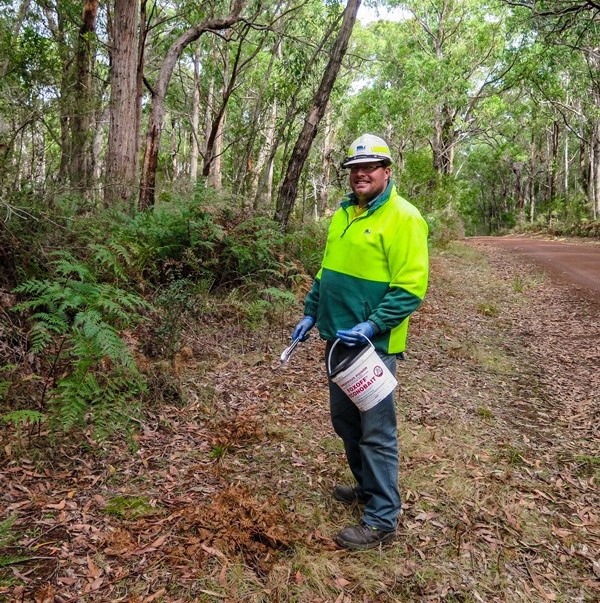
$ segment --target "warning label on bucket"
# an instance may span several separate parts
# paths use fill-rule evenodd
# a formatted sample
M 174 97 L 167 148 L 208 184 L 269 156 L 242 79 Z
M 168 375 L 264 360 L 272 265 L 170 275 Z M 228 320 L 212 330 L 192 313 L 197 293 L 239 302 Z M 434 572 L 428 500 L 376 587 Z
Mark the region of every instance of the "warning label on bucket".
M 352 379 L 349 381 L 353 381 L 351 385 L 348 386 L 347 395 L 351 398 L 353 398 L 367 389 L 374 384 L 378 377 L 377 374 L 373 374 L 373 376 L 369 378 L 367 377 L 363 377 L 357 381 L 355 381 Z M 381 371 L 379 377 L 383 374 L 380 367 L 376 367 Z
M 351 365 L 338 373 L 332 374 L 331 365 L 331 356 L 337 340 L 329 351 L 328 370 L 333 382 L 337 384 L 352 401 L 360 411 L 365 411 L 371 409 L 393 391 L 397 384 L 395 378 L 376 352 L 372 344 L 355 358 Z

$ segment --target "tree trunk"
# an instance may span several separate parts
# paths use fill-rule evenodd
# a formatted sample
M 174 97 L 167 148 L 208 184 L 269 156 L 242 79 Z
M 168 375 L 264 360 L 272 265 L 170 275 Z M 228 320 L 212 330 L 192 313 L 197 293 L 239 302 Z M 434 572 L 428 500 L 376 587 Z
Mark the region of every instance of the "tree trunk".
M 48 28 L 51 32 L 56 43 L 58 56 L 60 60 L 61 70 L 60 93 L 59 103 L 60 111 L 59 121 L 60 127 L 60 145 L 61 155 L 57 178 L 59 182 L 66 183 L 69 179 L 69 167 L 72 155 L 70 150 L 71 138 L 70 134 L 72 113 L 74 109 L 72 96 L 69 92 L 71 87 L 71 72 L 69 66 L 72 59 L 71 50 L 67 48 L 63 17 L 58 5 L 43 4 L 42 8 L 46 17 Z
M 568 129 L 565 129 L 564 146 L 564 166 L 563 195 L 564 199 L 568 204 L 569 184 L 569 175 L 570 171 L 569 164 L 570 160 L 569 155 L 569 142 Z
M 240 33 L 238 31 L 238 41 L 231 67 L 228 52 L 223 53 L 224 59 L 222 97 L 220 106 L 213 119 L 210 131 L 206 143 L 206 150 L 204 158 L 203 175 L 209 176 L 209 180 L 216 182 L 221 180 L 220 169 L 223 146 L 222 135 L 223 137 L 225 115 L 227 107 L 238 77 L 243 68 L 259 53 L 262 47 L 262 42 L 255 45 L 254 50 L 246 57 L 242 59 L 243 44 L 250 27 L 246 24 Z M 213 168 L 212 164 L 218 160 L 218 165 Z M 229 36 L 225 38 L 229 43 Z
M 454 150 L 456 142 L 456 134 L 454 125 L 455 119 L 455 114 L 447 104 L 436 108 L 434 115 L 432 150 L 433 154 L 433 168 L 438 175 L 448 175 L 452 174 L 453 170 Z
M 600 214 L 600 122 L 595 120 L 592 130 L 590 146 L 588 197 L 591 205 L 592 213 L 592 217 L 595 221 Z
M 255 164 L 253 160 L 253 152 L 258 135 L 258 131 L 261 126 L 261 113 L 263 106 L 263 98 L 267 87 L 262 87 L 258 92 L 254 103 L 254 107 L 250 121 L 251 127 L 250 133 L 247 137 L 245 159 L 242 163 L 238 180 L 239 186 L 237 191 L 245 197 L 254 198 L 256 191 L 256 187 L 262 166 L 266 157 L 265 148 L 262 144 L 259 149 L 259 157 L 262 157 L 262 162 L 258 161 Z M 270 79 L 276 60 L 281 58 L 281 38 L 278 34 L 276 38 L 267 69 L 264 76 L 265 82 Z
M 233 67 L 230 74 L 229 56 L 227 52 L 223 53 L 223 87 L 221 91 L 221 99 L 218 110 L 214 111 L 217 104 L 217 95 L 215 91 L 215 76 L 211 81 L 211 89 L 212 93 L 210 101 L 210 111 L 207 111 L 207 119 L 206 140 L 203 169 L 203 174 L 207 179 L 207 185 L 217 190 L 222 190 L 222 176 L 221 172 L 222 164 L 221 158 L 223 146 L 223 134 L 227 103 L 233 91 L 241 49 L 241 42 L 238 47 Z
M 218 125 L 214 139 L 212 150 L 212 159 L 207 177 L 207 184 L 208 186 L 220 191 L 222 188 L 222 164 L 223 142 L 223 135 L 226 118 L 226 111 L 223 111 L 218 123 Z
M 136 173 L 137 171 L 140 148 L 140 133 L 142 113 L 143 90 L 144 84 L 143 80 L 145 56 L 146 42 L 149 29 L 147 10 L 147 0 L 140 0 L 140 9 L 138 47 L 138 54 L 136 74 L 136 96 L 135 145 Z M 156 3 L 153 3 L 152 13 L 156 9 Z
M 200 110 L 200 57 L 197 51 L 193 53 L 194 69 L 194 86 L 192 100 L 191 131 L 190 173 L 190 180 L 193 185 L 197 182 L 199 151 L 199 132 Z
M 526 196 L 523 184 L 523 164 L 519 162 L 512 162 L 511 169 L 515 176 L 514 183 L 514 192 L 513 194 L 516 201 L 516 205 L 518 212 L 519 221 L 523 221 L 524 215 L 525 198 Z
M 105 206 L 109 207 L 119 203 L 129 204 L 133 195 L 136 177 L 137 163 L 136 121 L 137 117 L 137 84 L 138 50 L 137 40 L 138 22 L 138 2 L 129 0 L 115 0 L 112 28 L 110 124 L 109 128 L 104 201 Z
M 256 210 L 270 205 L 272 199 L 273 177 L 273 164 L 277 146 L 276 137 L 277 103 L 274 99 L 271 109 L 270 116 L 264 141 L 260 149 L 256 165 L 255 174 L 251 189 L 254 193 L 254 198 L 253 209 Z
M 84 198 L 89 198 L 92 186 L 92 149 L 94 132 L 91 126 L 95 102 L 93 81 L 92 77 L 94 57 L 94 46 L 93 41 L 98 11 L 98 0 L 84 0 L 82 23 L 78 35 L 75 62 L 74 94 L 77 102 L 77 108 L 73 112 L 71 123 L 70 168 L 70 177 L 71 183 Z
M 547 177 L 547 200 L 550 204 L 556 195 L 556 177 L 558 160 L 559 140 L 559 126 L 558 121 L 553 121 L 552 129 L 548 136 L 548 154 Z
M 535 195 L 535 172 L 536 164 L 535 159 L 536 151 L 535 138 L 533 132 L 531 136 L 530 149 L 529 181 L 528 185 L 529 201 L 530 205 L 529 220 L 533 224 L 535 217 L 535 208 L 536 204 Z
M 314 219 L 316 220 L 323 215 L 327 206 L 328 198 L 328 190 L 332 161 L 332 145 L 333 131 L 331 123 L 331 114 L 328 112 L 325 119 L 325 127 L 322 152 L 323 160 L 322 168 L 319 179 L 316 193 Z
M 349 0 L 344 12 L 342 24 L 321 81 L 313 99 L 313 103 L 300 134 L 294 147 L 280 191 L 274 218 L 282 227 L 286 228 L 294 205 L 299 179 L 320 122 L 323 116 L 343 58 L 346 52 L 361 0 Z
M 170 47 L 163 62 L 155 88 L 153 92 L 147 132 L 140 187 L 139 206 L 142 211 L 154 205 L 156 182 L 156 173 L 165 106 L 165 99 L 169 83 L 176 63 L 185 48 L 200 37 L 204 32 L 224 30 L 230 27 L 241 19 L 240 14 L 244 5 L 244 0 L 235 0 L 232 12 L 226 17 L 222 19 L 211 19 L 187 30 Z

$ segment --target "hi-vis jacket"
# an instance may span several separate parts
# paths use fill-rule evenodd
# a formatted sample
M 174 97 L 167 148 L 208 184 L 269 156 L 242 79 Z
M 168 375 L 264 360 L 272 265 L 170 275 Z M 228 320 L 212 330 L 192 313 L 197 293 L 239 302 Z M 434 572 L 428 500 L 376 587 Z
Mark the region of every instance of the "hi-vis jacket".
M 419 307 L 426 292 L 428 279 L 428 227 L 418 209 L 398 194 L 392 180 L 385 191 L 369 203 L 368 210 L 353 219 L 354 211 L 350 206 L 358 203 L 353 193 L 346 196 L 332 218 L 321 267 L 316 276 L 312 287 L 305 301 L 304 314 L 315 318 L 321 338 L 334 341 L 337 330 L 350 329 L 357 324 L 369 320 L 376 325 L 373 343 L 377 349 L 385 353 L 396 354 L 405 350 L 409 315 Z

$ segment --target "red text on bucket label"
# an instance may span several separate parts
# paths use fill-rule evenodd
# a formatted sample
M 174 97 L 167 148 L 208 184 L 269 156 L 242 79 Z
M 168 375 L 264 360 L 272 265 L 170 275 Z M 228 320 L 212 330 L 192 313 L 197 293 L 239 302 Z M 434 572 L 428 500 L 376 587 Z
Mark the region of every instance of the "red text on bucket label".
M 363 378 L 351 386 L 348 390 L 347 395 L 352 398 L 363 392 L 373 384 L 377 380 L 377 376 L 373 376 L 368 381 L 367 378 Z

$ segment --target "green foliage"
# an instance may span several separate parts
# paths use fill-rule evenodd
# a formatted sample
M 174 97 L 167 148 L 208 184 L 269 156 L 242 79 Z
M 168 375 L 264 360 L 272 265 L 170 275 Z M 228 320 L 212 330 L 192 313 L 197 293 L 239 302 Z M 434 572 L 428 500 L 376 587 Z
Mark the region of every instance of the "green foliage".
M 284 236 L 278 225 L 273 220 L 258 216 L 241 222 L 230 231 L 223 239 L 219 257 L 219 271 L 216 275 L 218 285 L 238 285 L 245 282 L 251 281 L 255 283 L 275 283 L 283 281 L 285 266 L 283 262 L 283 250 Z
M 477 415 L 483 419 L 486 420 L 491 420 L 495 418 L 494 413 L 488 408 L 483 406 L 479 406 L 476 410 Z
M 9 546 L 16 538 L 12 529 L 14 524 L 16 520 L 16 516 L 10 516 L 0 522 L 0 547 Z
M 94 238 L 105 241 L 101 244 L 96 242 L 88 247 L 93 254 L 92 260 L 97 270 L 107 278 L 133 283 L 142 280 L 158 288 L 177 281 L 201 282 L 208 286 L 208 290 L 220 289 L 229 290 L 234 287 L 251 283 L 258 286 L 286 283 L 293 267 L 287 263 L 284 256 L 284 235 L 275 221 L 259 216 L 250 216 L 224 205 L 211 206 L 211 213 L 204 209 L 206 191 L 198 191 L 192 200 L 181 199 L 175 196 L 152 211 L 142 212 L 132 216 L 117 215 L 117 223 L 113 223 L 110 236 L 97 231 Z
M 245 324 L 248 329 L 252 331 L 258 331 L 263 324 L 269 309 L 269 304 L 267 300 L 261 299 L 255 299 L 245 305 Z
M 575 458 L 579 466 L 580 472 L 584 475 L 592 476 L 595 477 L 596 481 L 600 482 L 600 456 L 582 455 L 577 455 Z
M 296 298 L 290 291 L 278 289 L 274 287 L 269 287 L 262 290 L 261 294 L 276 308 L 287 308 L 292 306 L 296 302 Z
M 0 548 L 12 546 L 17 539 L 17 536 L 13 529 L 14 524 L 17 518 L 16 516 L 11 516 L 0 522 Z M 31 556 L 15 554 L 0 554 L 0 568 L 8 567 L 8 566 L 23 562 L 31 558 Z
M 28 299 L 15 306 L 14 311 L 30 312 L 31 329 L 30 334 L 31 352 L 43 358 L 52 358 L 52 368 L 55 385 L 47 392 L 51 403 L 50 424 L 55 428 L 67 431 L 75 427 L 83 427 L 87 420 L 94 424 L 97 436 L 101 437 L 127 424 L 135 409 L 133 402 L 144 388 L 144 379 L 138 370 L 131 350 L 121 336 L 126 329 L 131 329 L 144 320 L 143 312 L 151 308 L 139 295 L 96 280 L 96 276 L 90 266 L 65 252 L 59 252 L 48 268 L 52 278 L 28 280 L 14 290 Z
M 133 520 L 153 515 L 159 512 L 156 508 L 152 506 L 146 497 L 140 496 L 116 496 L 108 501 L 104 509 L 104 513 L 118 517 L 122 519 Z
M 323 220 L 316 222 L 312 221 L 304 224 L 288 233 L 285 238 L 285 248 L 287 256 L 293 261 L 297 262 L 301 265 L 303 272 L 311 276 L 315 275 L 320 267 L 327 236 L 327 231 L 329 224 L 329 220 Z
M 431 242 L 435 247 L 442 248 L 446 247 L 450 242 L 464 237 L 464 228 L 461 217 L 451 206 L 444 209 L 431 212 L 425 215 L 429 228 L 429 238 Z
M 212 216 L 201 209 L 198 200 L 188 203 L 181 201 L 162 204 L 153 211 L 137 213 L 133 218 L 124 218 L 123 223 L 114 231 L 108 246 L 113 253 L 118 252 L 118 258 L 121 263 L 125 260 L 131 274 L 132 270 L 154 284 L 185 277 L 209 278 L 215 269 L 217 259 L 216 248 L 223 235 L 223 228 L 213 220 Z
M 154 331 L 154 339 L 161 343 L 161 353 L 170 358 L 176 353 L 180 346 L 181 335 L 186 324 L 184 317 L 195 314 L 199 307 L 197 296 L 206 292 L 210 287 L 210 282 L 207 286 L 204 281 L 196 283 L 188 279 L 181 279 L 169 284 L 159 292 L 155 299 L 155 305 L 160 317 Z
M 44 421 L 45 415 L 39 411 L 31 410 L 16 410 L 0 415 L 0 422 L 21 428 L 27 425 L 33 425 Z
M 209 458 L 218 461 L 224 458 L 227 453 L 229 449 L 226 445 L 217 444 L 212 447 L 209 453 Z
M 489 317 L 497 317 L 499 313 L 497 306 L 492 303 L 482 302 L 477 305 L 477 309 L 478 313 L 484 316 Z
M 0 381 L 0 401 L 4 399 L 11 386 L 11 382 L 9 381 Z
M 0 555 L 0 568 L 6 567 L 23 562 L 32 558 L 30 556 L 18 555 Z
M 294 307 L 297 302 L 296 298 L 290 291 L 278 289 L 274 287 L 269 287 L 260 291 L 258 296 L 243 306 L 245 317 L 245 324 L 251 331 L 255 331 L 261 328 L 266 320 L 270 326 L 274 324 L 278 317 L 282 317 L 282 323 L 286 311 Z
M 514 276 L 513 281 L 513 290 L 517 293 L 521 293 L 525 290 L 526 286 L 524 279 L 519 275 L 518 274 Z
M 504 460 L 511 466 L 521 466 L 525 463 L 522 450 L 521 450 L 510 444 L 506 444 L 502 450 L 500 456 Z

